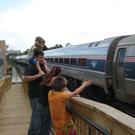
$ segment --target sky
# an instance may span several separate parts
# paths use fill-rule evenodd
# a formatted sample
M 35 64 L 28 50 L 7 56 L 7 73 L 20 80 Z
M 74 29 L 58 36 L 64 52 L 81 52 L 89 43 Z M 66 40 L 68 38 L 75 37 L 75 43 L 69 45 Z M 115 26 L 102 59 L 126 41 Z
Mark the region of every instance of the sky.
M 10 49 L 25 51 L 25 50 L 30 48 L 34 43 L 35 37 L 39 36 L 43 37 L 46 41 L 46 45 L 49 47 L 55 46 L 56 44 L 60 44 L 64 46 L 68 43 L 72 45 L 102 40 L 106 38 L 123 35 L 135 34 L 135 19 L 134 15 L 135 11 L 134 4 L 135 6 L 135 0 L 5 0 L 1 0 L 0 5 L 0 40 L 5 40 Z

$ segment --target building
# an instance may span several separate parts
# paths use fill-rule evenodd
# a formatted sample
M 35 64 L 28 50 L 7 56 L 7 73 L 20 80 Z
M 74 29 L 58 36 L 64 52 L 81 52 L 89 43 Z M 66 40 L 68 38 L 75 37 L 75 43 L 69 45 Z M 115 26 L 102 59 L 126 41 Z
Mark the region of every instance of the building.
M 1 64 L 1 70 L 3 70 L 3 73 L 2 71 L 3 75 L 6 75 L 7 73 L 7 48 L 5 40 L 0 40 L 0 55 L 1 59 L 3 62 Z

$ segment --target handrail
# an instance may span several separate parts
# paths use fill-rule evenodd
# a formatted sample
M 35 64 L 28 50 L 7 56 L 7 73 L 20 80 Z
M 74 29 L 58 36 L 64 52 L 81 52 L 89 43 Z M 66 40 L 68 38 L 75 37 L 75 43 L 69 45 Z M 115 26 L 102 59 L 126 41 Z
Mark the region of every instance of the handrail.
M 7 91 L 11 84 L 11 76 L 9 75 L 4 76 L 1 80 L 0 78 L 0 106 L 1 104 L 1 103 L 4 93 Z
M 109 132 L 94 122 L 87 117 L 72 109 L 70 109 L 72 108 L 68 106 L 68 111 L 78 116 L 84 121 L 88 124 L 96 129 L 104 135 L 111 135 Z

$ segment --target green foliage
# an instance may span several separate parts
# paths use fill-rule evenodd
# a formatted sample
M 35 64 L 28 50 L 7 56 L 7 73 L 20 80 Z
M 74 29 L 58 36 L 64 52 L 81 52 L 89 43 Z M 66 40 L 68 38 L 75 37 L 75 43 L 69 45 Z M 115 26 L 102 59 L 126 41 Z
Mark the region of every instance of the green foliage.
M 49 50 L 58 48 L 62 48 L 63 46 L 61 44 L 57 44 L 54 46 L 49 48 Z

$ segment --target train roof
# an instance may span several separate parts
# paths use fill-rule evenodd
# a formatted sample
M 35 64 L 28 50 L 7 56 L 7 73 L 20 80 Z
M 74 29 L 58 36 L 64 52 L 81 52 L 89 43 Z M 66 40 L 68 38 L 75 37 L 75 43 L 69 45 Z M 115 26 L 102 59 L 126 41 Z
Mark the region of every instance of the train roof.
M 27 53 L 26 55 L 24 55 L 16 56 L 16 59 L 23 59 L 24 57 L 24 59 L 28 57 Z
M 135 44 L 135 35 L 130 35 L 124 38 L 119 41 L 118 46 L 130 44 Z
M 120 38 L 120 36 L 118 37 L 114 37 L 105 39 L 101 41 L 93 42 L 86 43 L 77 45 L 73 45 L 66 47 L 56 49 L 45 51 L 44 50 L 45 56 L 62 56 L 77 55 L 107 55 L 107 51 L 110 46 L 115 39 Z

